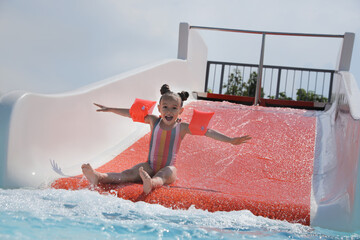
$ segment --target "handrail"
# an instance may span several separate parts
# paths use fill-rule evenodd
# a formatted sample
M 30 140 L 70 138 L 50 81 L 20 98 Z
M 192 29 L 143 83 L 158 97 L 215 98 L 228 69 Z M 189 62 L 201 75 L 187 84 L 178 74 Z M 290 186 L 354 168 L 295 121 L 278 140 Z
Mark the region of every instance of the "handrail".
M 307 92 L 312 91 L 321 97 L 326 97 L 330 103 L 333 83 L 333 77 L 336 70 L 326 69 L 306 68 L 286 66 L 268 65 L 263 65 L 264 76 L 263 80 L 264 84 L 263 86 L 264 93 L 274 97 L 279 100 L 280 92 L 290 93 L 289 97 L 293 98 L 295 90 L 302 88 Z M 210 88 L 213 93 L 217 93 L 222 94 L 223 85 L 229 77 L 225 77 L 225 71 L 229 74 L 235 69 L 237 70 L 242 68 L 241 81 L 242 82 L 246 81 L 246 77 L 250 77 L 252 73 L 252 68 L 257 68 L 261 67 L 257 64 L 239 63 L 215 61 L 208 61 L 207 64 L 205 80 L 205 86 L 204 91 L 207 92 Z M 216 74 L 217 71 L 219 64 L 221 72 L 220 74 Z M 284 91 L 280 91 L 280 85 L 284 87 Z M 275 88 L 275 96 L 273 93 L 272 88 Z M 210 82 L 213 84 L 212 88 L 209 86 Z M 215 76 L 213 76 L 211 81 L 210 73 Z M 286 74 L 282 77 L 282 72 Z M 288 90 L 286 86 L 290 84 Z M 218 91 L 216 90 L 218 85 L 219 87 Z M 263 97 L 259 96 L 259 98 L 267 98 Z M 310 79 L 310 73 L 312 76 Z M 245 72 L 247 72 L 245 77 Z M 306 87 L 303 83 L 305 83 Z M 316 91 L 318 87 L 318 91 Z
M 289 66 L 271 65 L 263 65 L 264 68 L 281 68 L 287 70 L 287 69 L 291 70 L 304 71 L 308 71 L 327 72 L 332 72 L 330 71 L 336 72 L 335 70 L 331 69 L 326 69 L 322 68 L 322 69 L 315 68 L 295 67 Z M 207 61 L 214 64 L 221 64 L 238 66 L 255 67 L 259 67 L 259 65 L 258 64 L 242 63 L 229 62 L 219 61 Z
M 190 29 L 209 30 L 221 31 L 232 32 L 236 32 L 254 34 L 259 34 L 274 35 L 293 36 L 313 37 L 318 37 L 337 38 L 344 38 L 345 35 L 327 34 L 323 34 L 303 33 L 296 33 L 282 32 L 262 31 L 248 30 L 236 29 L 222 28 L 212 27 L 194 26 L 190 26 Z
M 341 38 L 346 39 L 345 35 L 323 34 L 300 33 L 278 32 L 263 31 L 245 30 L 238 29 L 220 28 L 213 27 L 193 26 L 189 26 L 190 29 L 209 30 L 223 31 L 230 32 L 246 33 L 253 34 L 261 34 L 262 36 L 261 50 L 257 78 L 257 84 L 255 96 L 254 105 L 258 105 L 260 102 L 260 96 L 263 67 L 264 55 L 265 45 L 265 41 L 266 35 L 271 35 L 292 36 L 313 37 L 339 38 Z

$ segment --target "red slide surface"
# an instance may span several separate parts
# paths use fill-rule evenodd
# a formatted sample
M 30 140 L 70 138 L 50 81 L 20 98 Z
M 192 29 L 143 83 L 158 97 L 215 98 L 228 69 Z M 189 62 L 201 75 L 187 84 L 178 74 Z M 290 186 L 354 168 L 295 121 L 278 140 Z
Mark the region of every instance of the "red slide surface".
M 112 184 L 100 185 L 95 189 L 101 193 L 109 193 L 128 200 L 155 203 L 176 209 L 187 209 L 191 206 L 210 211 L 230 211 L 247 209 L 256 215 L 310 225 L 310 200 L 316 130 L 316 118 L 312 111 L 284 108 L 276 108 L 256 106 L 247 106 L 223 102 L 196 101 L 187 105 L 182 116 L 182 121 L 190 122 L 193 110 L 216 112 L 210 123 L 209 127 L 232 137 L 246 135 L 251 135 L 252 139 L 248 143 L 236 146 L 218 141 L 202 136 L 195 136 L 187 135 L 182 142 L 178 155 L 176 166 L 178 170 L 178 179 L 174 184 L 156 189 L 148 195 L 142 194 L 142 184 L 128 184 L 116 185 Z M 96 170 L 103 172 L 119 172 L 129 168 L 136 164 L 147 160 L 150 134 L 147 134 L 111 161 Z M 63 178 L 57 180 L 52 184 L 52 188 L 75 190 L 89 187 L 89 183 L 80 177 L 74 178 Z

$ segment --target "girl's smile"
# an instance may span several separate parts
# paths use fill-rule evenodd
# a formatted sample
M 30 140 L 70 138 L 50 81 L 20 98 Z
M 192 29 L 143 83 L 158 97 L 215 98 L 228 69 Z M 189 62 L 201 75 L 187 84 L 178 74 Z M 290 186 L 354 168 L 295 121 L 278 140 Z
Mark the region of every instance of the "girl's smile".
M 164 118 L 169 122 L 171 122 L 174 117 L 172 116 L 165 116 Z

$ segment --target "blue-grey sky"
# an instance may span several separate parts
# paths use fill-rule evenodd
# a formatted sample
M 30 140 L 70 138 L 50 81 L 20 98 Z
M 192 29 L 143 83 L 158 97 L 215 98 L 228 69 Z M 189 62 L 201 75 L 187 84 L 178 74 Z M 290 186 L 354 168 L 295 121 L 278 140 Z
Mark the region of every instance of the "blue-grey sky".
M 0 0 L 0 95 L 15 90 L 22 90 L 43 93 L 57 93 L 73 90 L 141 66 L 177 56 L 178 30 L 179 22 L 187 22 L 191 25 L 267 31 L 337 34 L 352 32 L 356 33 L 351 70 L 360 87 L 360 0 L 304 0 L 300 1 L 278 0 L 161 0 L 148 1 L 144 0 L 19 0 Z M 268 37 L 266 41 L 265 64 L 308 67 L 335 68 L 341 40 L 337 39 L 326 39 L 283 37 Z M 223 60 L 227 61 L 257 63 L 260 53 L 261 36 L 218 32 L 201 32 L 209 49 L 208 60 Z

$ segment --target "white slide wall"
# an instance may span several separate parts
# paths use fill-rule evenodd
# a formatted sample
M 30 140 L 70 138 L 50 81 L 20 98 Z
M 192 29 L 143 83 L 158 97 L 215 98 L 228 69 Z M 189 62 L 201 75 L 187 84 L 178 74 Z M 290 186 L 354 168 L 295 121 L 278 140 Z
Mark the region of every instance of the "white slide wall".
M 165 83 L 169 84 L 173 91 L 202 91 L 204 86 L 207 55 L 207 48 L 197 31 L 191 30 L 187 38 L 188 51 L 186 60 L 173 59 L 122 74 L 73 92 L 53 95 L 45 95 L 32 93 L 16 92 L 5 95 L 0 101 L 0 145 L 0 187 L 4 188 L 23 187 L 39 187 L 60 176 L 52 170 L 50 160 L 54 160 L 66 175 L 81 174 L 81 164 L 88 162 L 97 167 L 108 161 L 149 131 L 149 125 L 138 123 L 132 123 L 131 119 L 121 117 L 114 114 L 96 112 L 95 102 L 108 106 L 129 108 L 135 99 L 139 98 L 158 101 L 160 97 L 160 87 Z
M 207 57 L 207 48 L 199 34 L 194 30 L 189 31 L 188 25 L 182 24 L 179 32 L 186 32 L 180 38 L 178 59 L 169 60 L 119 75 L 76 91 L 62 94 L 49 95 L 21 92 L 13 92 L 0 98 L 0 188 L 29 187 L 38 187 L 47 184 L 59 176 L 52 168 L 50 160 L 55 161 L 64 173 L 71 175 L 79 174 L 81 163 L 89 162 L 96 168 L 110 160 L 150 130 L 146 124 L 134 123 L 130 119 L 107 113 L 97 113 L 94 102 L 113 107 L 130 107 L 135 98 L 158 100 L 160 96 L 159 89 L 163 83 L 169 84 L 173 91 L 203 91 Z M 345 69 L 339 69 L 344 71 L 335 74 L 331 109 L 325 112 L 318 112 L 316 141 L 311 203 L 311 225 L 339 230 L 350 231 L 360 229 L 359 143 L 360 129 L 360 93 L 354 77 Z
M 327 112 L 319 113 L 317 120 L 317 132 L 314 164 L 313 183 L 313 192 L 311 210 L 311 225 L 323 227 L 343 231 L 354 231 L 360 229 L 360 207 L 359 164 L 360 158 L 359 154 L 360 144 L 360 92 L 352 74 L 348 72 L 335 73 L 332 98 L 333 102 L 331 107 Z

